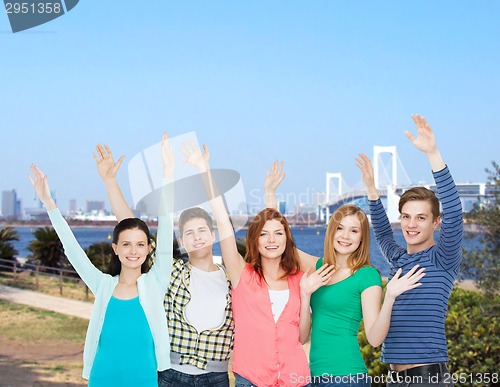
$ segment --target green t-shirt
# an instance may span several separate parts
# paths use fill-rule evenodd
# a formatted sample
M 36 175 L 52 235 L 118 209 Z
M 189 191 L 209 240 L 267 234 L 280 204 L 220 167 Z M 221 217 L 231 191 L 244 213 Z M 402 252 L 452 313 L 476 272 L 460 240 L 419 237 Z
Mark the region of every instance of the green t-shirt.
M 382 286 L 381 277 L 377 269 L 371 266 L 366 266 L 359 269 L 346 279 L 331 285 L 321 287 L 311 295 L 312 322 L 312 329 L 310 359 L 310 367 L 312 376 L 330 375 L 339 376 L 367 372 L 359 347 L 357 336 L 362 316 L 361 292 L 372 286 Z M 317 268 L 323 265 L 323 259 L 318 259 Z

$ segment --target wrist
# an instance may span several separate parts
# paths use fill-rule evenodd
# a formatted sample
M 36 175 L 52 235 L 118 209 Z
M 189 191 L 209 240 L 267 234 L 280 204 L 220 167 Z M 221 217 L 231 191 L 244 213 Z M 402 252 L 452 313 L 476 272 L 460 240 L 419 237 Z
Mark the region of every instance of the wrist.
M 112 185 L 116 184 L 117 182 L 115 175 L 114 177 L 103 177 L 102 179 L 105 185 L 105 186 Z
M 57 208 L 57 206 L 54 200 L 52 198 L 43 203 L 47 211 L 53 210 L 53 209 Z

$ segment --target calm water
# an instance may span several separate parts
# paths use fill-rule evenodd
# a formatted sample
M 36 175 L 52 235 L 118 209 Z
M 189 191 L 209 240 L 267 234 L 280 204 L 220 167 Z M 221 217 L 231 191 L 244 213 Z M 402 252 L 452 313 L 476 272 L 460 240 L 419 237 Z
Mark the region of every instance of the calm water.
M 323 256 L 323 244 L 326 228 L 292 228 L 292 232 L 296 244 L 298 248 L 314 256 Z M 77 239 L 83 248 L 97 242 L 107 241 L 111 242 L 113 228 L 82 228 L 74 227 L 72 229 Z M 21 240 L 13 243 L 18 252 L 20 257 L 26 257 L 31 253 L 26 249 L 33 238 L 33 233 L 37 228 L 23 227 L 17 227 L 18 234 Z M 376 244 L 373 234 L 371 232 L 371 261 L 373 265 L 379 269 L 384 276 L 388 275 L 389 266 L 385 261 Z M 469 248 L 474 245 L 478 245 L 477 235 L 470 239 L 466 238 L 464 243 L 465 247 Z M 401 231 L 396 230 L 394 233 L 396 241 L 401 245 L 406 245 Z M 246 230 L 239 230 L 236 235 L 237 238 L 242 238 L 246 236 Z M 218 243 L 214 247 L 214 255 L 220 255 L 220 248 Z M 156 229 L 152 228 L 151 231 L 156 233 Z

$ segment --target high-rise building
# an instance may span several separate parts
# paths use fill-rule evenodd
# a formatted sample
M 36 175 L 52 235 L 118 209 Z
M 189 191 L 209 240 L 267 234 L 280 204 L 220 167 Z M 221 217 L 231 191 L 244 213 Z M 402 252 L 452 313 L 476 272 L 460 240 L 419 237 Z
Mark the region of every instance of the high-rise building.
M 279 201 L 278 204 L 278 210 L 281 214 L 286 215 L 286 202 L 284 201 Z
M 105 210 L 105 202 L 101 200 L 87 200 L 86 203 L 86 212 L 89 213 L 103 211 Z
M 9 219 L 21 219 L 21 201 L 17 197 L 16 189 L 15 191 L 14 189 L 10 191 L 2 191 L 2 214 L 4 218 Z
M 77 206 L 76 199 L 70 199 L 69 204 L 69 214 L 75 214 L 77 211 Z

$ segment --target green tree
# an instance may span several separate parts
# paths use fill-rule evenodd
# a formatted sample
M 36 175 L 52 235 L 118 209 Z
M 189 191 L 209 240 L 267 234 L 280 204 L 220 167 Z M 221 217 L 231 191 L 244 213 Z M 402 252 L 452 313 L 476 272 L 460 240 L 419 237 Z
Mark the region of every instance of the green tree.
M 96 267 L 101 271 L 105 273 L 109 273 L 109 263 L 112 257 L 113 251 L 111 243 L 107 242 L 98 242 L 86 247 L 85 251 L 87 255 L 95 267 Z
M 481 248 L 464 249 L 464 254 L 461 272 L 461 278 L 474 278 L 479 288 L 489 294 L 496 294 L 500 289 L 498 279 L 500 275 L 500 197 L 500 167 L 496 162 L 492 162 L 492 169 L 486 169 L 488 176 L 487 182 L 491 187 L 490 191 L 492 195 L 475 207 L 466 217 L 467 221 L 477 224 L 481 231 L 480 238 L 482 244 Z
M 245 257 L 246 253 L 246 238 L 238 238 L 236 241 L 237 249 L 239 253 L 242 257 Z
M 0 264 L 0 271 L 11 271 L 13 266 L 13 262 L 16 261 L 16 256 L 18 252 L 11 243 L 14 241 L 18 241 L 19 237 L 17 231 L 14 227 L 8 226 L 0 230 L 0 259 L 12 261 L 12 263 L 5 263 Z
M 35 238 L 35 239 L 31 241 L 27 249 L 31 251 L 31 255 L 28 259 L 28 262 L 31 263 L 56 269 L 69 267 L 62 244 L 55 230 L 51 227 L 40 227 L 33 233 Z M 56 270 L 50 270 L 48 271 L 56 272 Z

